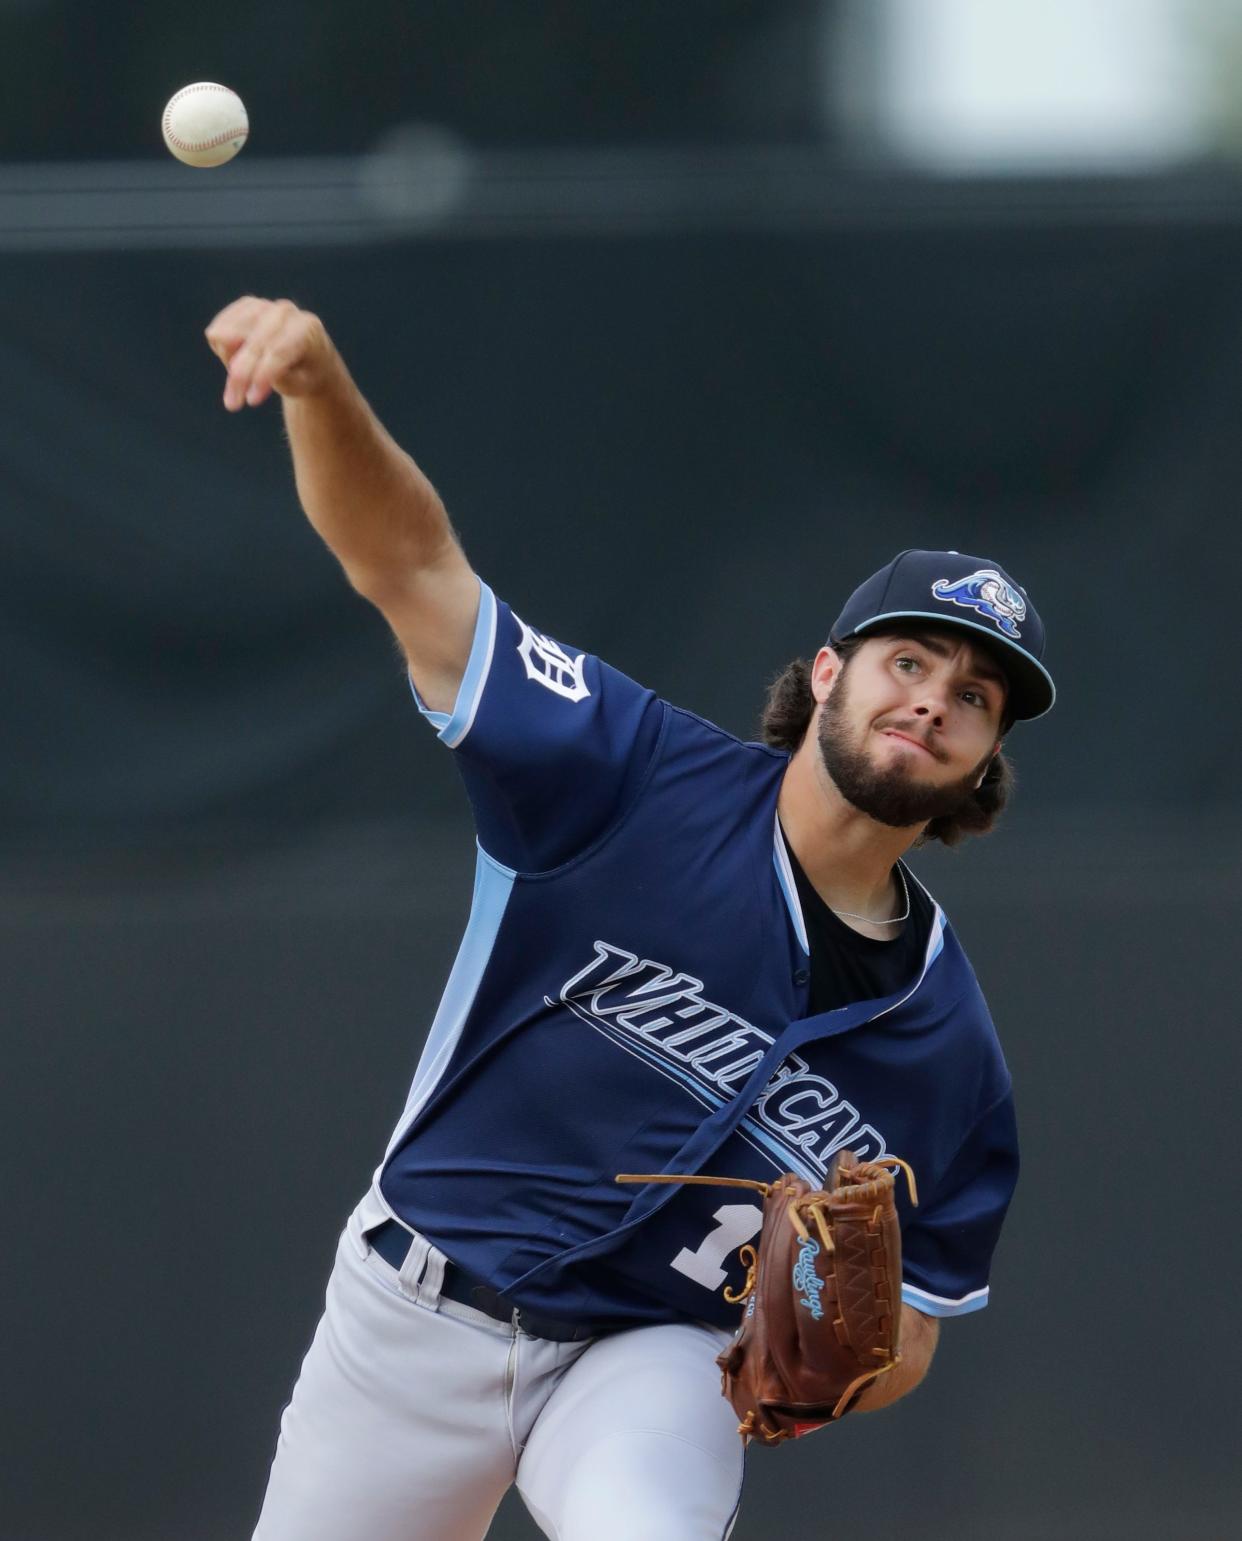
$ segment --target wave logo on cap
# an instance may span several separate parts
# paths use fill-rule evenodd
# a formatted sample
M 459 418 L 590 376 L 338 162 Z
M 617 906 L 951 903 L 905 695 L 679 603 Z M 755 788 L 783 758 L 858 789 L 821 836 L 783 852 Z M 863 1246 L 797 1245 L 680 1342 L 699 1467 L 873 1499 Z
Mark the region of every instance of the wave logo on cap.
M 1022 637 L 1017 622 L 1025 620 L 1027 611 L 1025 600 L 996 570 L 982 569 L 957 581 L 941 579 L 932 584 L 932 593 L 937 599 L 975 610 L 995 622 L 1005 635 L 1014 639 Z

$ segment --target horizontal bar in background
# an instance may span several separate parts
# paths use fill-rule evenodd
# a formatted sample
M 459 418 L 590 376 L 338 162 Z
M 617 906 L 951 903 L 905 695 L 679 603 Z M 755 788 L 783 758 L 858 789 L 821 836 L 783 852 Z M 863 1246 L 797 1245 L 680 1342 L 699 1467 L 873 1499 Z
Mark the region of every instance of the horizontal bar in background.
M 411 128 L 367 155 L 342 157 L 241 158 L 207 172 L 156 159 L 0 165 L 0 249 L 9 252 L 102 251 L 116 249 L 332 246 L 415 239 L 454 240 L 649 235 L 706 230 L 791 230 L 995 226 L 1145 227 L 1160 226 L 1242 227 L 1242 175 L 1225 168 L 1194 168 L 1178 174 L 1064 178 L 941 178 L 848 168 L 813 146 L 599 150 L 478 151 L 437 130 Z

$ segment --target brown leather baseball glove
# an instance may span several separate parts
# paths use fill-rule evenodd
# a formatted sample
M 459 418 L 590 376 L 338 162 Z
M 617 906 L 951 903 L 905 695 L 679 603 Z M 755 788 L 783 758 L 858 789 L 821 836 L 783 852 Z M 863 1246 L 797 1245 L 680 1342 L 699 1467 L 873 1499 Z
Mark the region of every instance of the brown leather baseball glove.
M 850 1151 L 842 1151 L 828 1174 L 828 1187 L 819 1191 L 791 1172 L 770 1184 L 730 1178 L 651 1176 L 617 1180 L 674 1181 L 752 1188 L 764 1194 L 764 1217 L 757 1244 L 742 1247 L 739 1255 L 749 1271 L 742 1291 L 725 1298 L 746 1305 L 734 1340 L 719 1357 L 724 1393 L 740 1417 L 739 1434 L 771 1444 L 804 1434 L 849 1412 L 863 1388 L 898 1363 L 901 1308 L 901 1241 L 894 1199 L 893 1165 L 904 1169 L 916 1204 L 913 1175 L 904 1162 L 858 1163 Z

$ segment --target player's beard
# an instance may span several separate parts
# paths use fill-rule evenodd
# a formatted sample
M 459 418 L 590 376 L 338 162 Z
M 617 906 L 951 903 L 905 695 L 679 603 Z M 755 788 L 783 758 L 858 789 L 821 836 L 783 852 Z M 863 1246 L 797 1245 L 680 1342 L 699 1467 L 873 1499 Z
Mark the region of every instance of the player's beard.
M 849 719 L 846 674 L 842 672 L 820 715 L 817 741 L 823 766 L 842 796 L 857 809 L 880 823 L 897 828 L 920 826 L 936 818 L 956 815 L 972 804 L 977 784 L 991 756 L 990 752 L 968 774 L 947 784 L 931 785 L 920 781 L 900 762 L 880 769 L 856 739 Z M 890 726 L 917 739 L 922 738 L 916 724 L 893 721 Z

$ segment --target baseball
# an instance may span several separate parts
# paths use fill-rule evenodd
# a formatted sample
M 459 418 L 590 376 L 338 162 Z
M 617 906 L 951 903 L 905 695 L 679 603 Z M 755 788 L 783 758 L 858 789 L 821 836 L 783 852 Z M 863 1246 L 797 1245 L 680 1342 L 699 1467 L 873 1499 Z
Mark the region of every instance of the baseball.
M 198 82 L 184 87 L 173 95 L 165 107 L 162 119 L 163 138 L 168 148 L 177 159 L 192 167 L 214 167 L 231 160 L 246 142 L 249 127 L 246 109 L 238 95 L 229 88 L 213 82 Z

